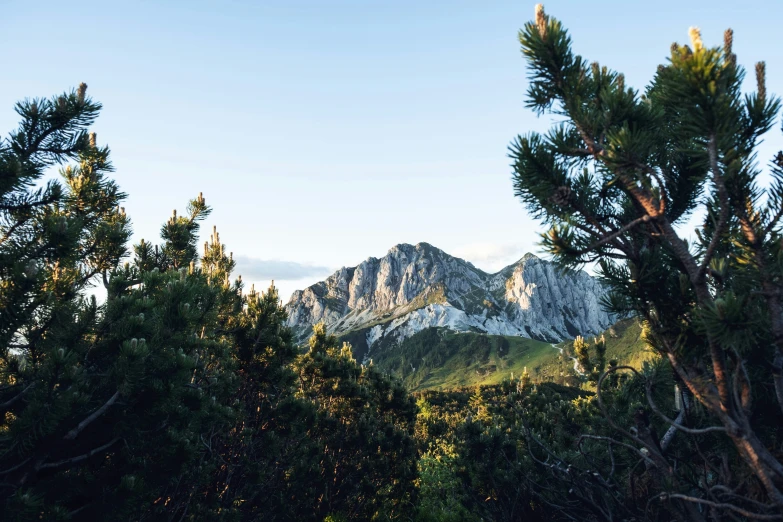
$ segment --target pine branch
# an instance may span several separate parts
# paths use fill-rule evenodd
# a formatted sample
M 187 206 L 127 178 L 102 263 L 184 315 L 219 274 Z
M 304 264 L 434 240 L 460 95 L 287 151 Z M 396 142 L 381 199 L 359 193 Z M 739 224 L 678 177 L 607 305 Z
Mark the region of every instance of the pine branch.
M 11 226 L 7 230 L 6 232 L 0 240 L 0 245 L 4 244 L 7 240 L 11 238 L 14 233 L 29 220 L 29 218 L 25 218 L 17 221 Z
M 773 344 L 776 349 L 775 361 L 783 365 L 783 308 L 780 297 L 780 285 L 775 283 L 771 278 L 766 268 L 764 243 L 764 237 L 757 236 L 746 209 L 738 206 L 737 212 L 741 230 L 752 250 L 755 263 L 759 272 L 762 290 L 767 305 Z M 783 412 L 783 375 L 775 372 L 775 368 L 773 364 L 773 380 L 776 391 L 776 397 Z M 780 501 L 783 505 L 783 495 Z
M 100 453 L 113 445 L 122 438 L 118 436 L 107 443 L 81 455 L 67 459 L 41 465 L 37 467 L 38 470 L 63 468 L 64 467 L 69 467 Z
M 659 444 L 663 452 L 666 452 L 676 433 L 678 428 L 673 424 L 672 424 L 661 439 Z M 675 420 L 676 425 L 677 424 L 681 423 L 685 415 L 683 408 L 679 413 Z
M 18 401 L 29 391 L 35 387 L 36 382 L 32 382 L 20 392 L 15 396 L 4 403 L 0 404 L 0 411 L 5 412 L 10 407 Z
M 637 448 L 633 446 L 623 442 L 615 440 L 610 437 L 594 435 L 586 434 L 581 434 L 577 445 L 581 444 L 581 439 L 590 439 L 595 440 L 606 441 L 610 445 L 618 445 L 630 450 L 635 453 L 640 457 L 645 460 L 649 460 L 649 457 L 647 456 Z
M 751 415 L 751 405 L 752 399 L 750 381 L 745 365 L 736 349 L 732 347 L 733 358 L 735 369 L 733 379 L 733 390 L 735 402 L 741 406 L 746 415 Z
M 602 393 L 602 384 L 604 379 L 612 373 L 621 370 L 630 370 L 635 374 L 640 375 L 636 369 L 630 366 L 614 366 L 602 373 L 598 380 L 596 387 L 596 396 L 599 408 L 602 414 L 613 428 L 638 444 L 646 448 L 650 455 L 656 457 L 653 459 L 646 457 L 646 461 L 650 461 L 657 467 L 663 470 L 666 470 L 669 475 L 671 474 L 670 467 L 661 454 L 658 447 L 643 440 L 629 431 L 619 426 L 610 416 L 603 402 Z
M 613 233 L 600 239 L 599 241 L 583 249 L 576 252 L 577 255 L 581 255 L 592 251 L 610 242 L 639 225 L 643 223 L 648 223 L 651 219 L 649 215 L 645 215 L 636 219 L 617 230 Z
M 82 431 L 99 417 L 102 415 L 115 403 L 119 396 L 119 391 L 116 391 L 109 400 L 89 416 L 77 425 L 78 426 L 67 433 L 64 438 L 66 440 L 74 440 Z
M 783 411 L 783 354 L 777 353 L 774 359 L 772 371 L 776 395 L 776 397 L 781 408 Z
M 733 504 L 715 502 L 687 495 L 676 493 L 661 493 L 658 497 L 662 500 L 677 499 L 705 505 L 717 509 L 724 509 L 733 511 L 743 516 L 756 520 L 783 520 L 783 515 L 779 514 L 762 514 L 749 511 Z M 775 506 L 768 506 L 769 509 L 775 509 Z
M 775 214 L 770 220 L 764 230 L 764 235 L 765 237 L 772 233 L 775 228 L 778 224 L 780 220 L 783 215 L 783 205 L 781 205 Z
M 35 201 L 27 201 L 23 203 L 15 205 L 13 204 L 0 204 L 0 211 L 11 212 L 18 212 L 24 210 L 31 210 L 37 207 L 45 206 L 55 202 L 59 199 L 56 195 L 52 195 L 49 197 L 41 200 Z
M 652 380 L 648 379 L 645 379 L 645 390 L 648 403 L 653 411 L 655 413 L 672 427 L 689 434 L 703 434 L 713 432 L 726 432 L 726 428 L 722 426 L 713 426 L 705 428 L 689 428 L 681 424 L 676 420 L 670 418 L 661 412 L 657 405 L 654 401 L 652 395 Z M 678 414 L 678 418 L 682 417 Z
M 713 181 L 718 190 L 720 206 L 719 220 L 698 271 L 697 279 L 703 278 L 723 234 L 728 222 L 730 214 L 729 199 L 728 192 L 719 168 L 717 153 L 716 137 L 712 134 L 708 146 L 708 151 L 710 167 L 713 173 Z
M 18 464 L 10 468 L 0 471 L 0 475 L 3 475 L 11 473 L 19 469 L 29 462 L 32 458 L 33 457 L 28 457 Z

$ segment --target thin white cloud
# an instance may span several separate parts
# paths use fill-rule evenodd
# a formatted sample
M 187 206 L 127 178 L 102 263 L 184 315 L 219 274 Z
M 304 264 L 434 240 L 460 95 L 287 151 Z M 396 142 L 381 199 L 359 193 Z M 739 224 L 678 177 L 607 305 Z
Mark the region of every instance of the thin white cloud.
M 242 275 L 243 279 L 248 280 L 270 280 L 281 281 L 309 279 L 315 277 L 325 277 L 334 271 L 327 267 L 292 261 L 280 260 L 266 260 L 254 258 L 246 256 L 239 256 L 235 258 L 236 262 L 236 268 L 235 273 Z
M 472 243 L 456 248 L 453 255 L 469 261 L 482 270 L 493 273 L 498 271 L 522 258 L 527 252 L 534 252 L 534 249 L 521 244 L 511 243 Z

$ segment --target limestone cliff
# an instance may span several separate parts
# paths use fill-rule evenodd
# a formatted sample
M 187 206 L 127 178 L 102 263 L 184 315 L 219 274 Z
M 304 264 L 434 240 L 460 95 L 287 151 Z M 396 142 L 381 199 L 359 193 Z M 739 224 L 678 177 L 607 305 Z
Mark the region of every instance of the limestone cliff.
M 324 320 L 330 331 L 339 334 L 354 330 L 365 330 L 369 349 L 381 337 L 403 339 L 427 327 L 442 326 L 458 331 L 473 331 L 505 335 L 516 335 L 552 342 L 556 342 L 579 335 L 595 335 L 608 327 L 616 320 L 600 308 L 599 299 L 604 291 L 598 282 L 583 271 L 560 274 L 555 265 L 530 254 L 495 274 L 489 274 L 426 243 L 414 245 L 402 244 L 393 247 L 382 259 L 370 258 L 353 268 L 342 268 L 325 280 L 293 294 L 286 307 L 289 315 L 288 324 L 302 337 L 307 336 L 313 324 Z

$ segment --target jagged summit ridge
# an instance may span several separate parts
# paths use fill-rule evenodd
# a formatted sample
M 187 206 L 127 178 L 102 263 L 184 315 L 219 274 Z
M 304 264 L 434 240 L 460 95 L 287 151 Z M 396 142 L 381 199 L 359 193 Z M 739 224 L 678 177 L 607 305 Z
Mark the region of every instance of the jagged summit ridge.
M 428 327 L 441 326 L 460 331 L 479 331 L 493 334 L 516 335 L 554 342 L 580 335 L 595 335 L 612 324 L 614 318 L 600 308 L 599 299 L 604 292 L 599 283 L 583 271 L 560 274 L 555 265 L 530 254 L 492 275 L 427 243 L 395 245 L 381 258 L 370 257 L 355 267 L 343 267 L 325 280 L 293 294 L 286 307 L 289 315 L 288 325 L 304 335 L 313 324 L 324 321 L 331 332 L 340 333 L 367 328 L 368 347 L 382 337 L 393 335 L 401 339 Z

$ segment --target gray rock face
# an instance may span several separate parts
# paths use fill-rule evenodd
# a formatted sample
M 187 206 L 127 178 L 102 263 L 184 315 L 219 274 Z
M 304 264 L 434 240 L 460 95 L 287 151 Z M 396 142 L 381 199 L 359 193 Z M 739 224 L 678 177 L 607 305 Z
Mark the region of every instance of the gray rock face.
M 393 336 L 400 340 L 428 327 L 441 326 L 460 331 L 476 331 L 502 335 L 517 335 L 556 343 L 580 335 L 594 335 L 608 328 L 617 319 L 602 310 L 598 301 L 604 291 L 599 283 L 583 271 L 560 274 L 553 264 L 528 253 L 519 261 L 494 274 L 485 273 L 468 262 L 450 255 L 426 243 L 414 245 L 401 244 L 394 247 L 381 259 L 369 258 L 356 267 L 340 269 L 325 280 L 293 294 L 286 307 L 289 325 L 302 336 L 309 334 L 312 325 L 324 320 L 331 332 L 338 334 L 366 328 L 369 348 L 381 337 Z

